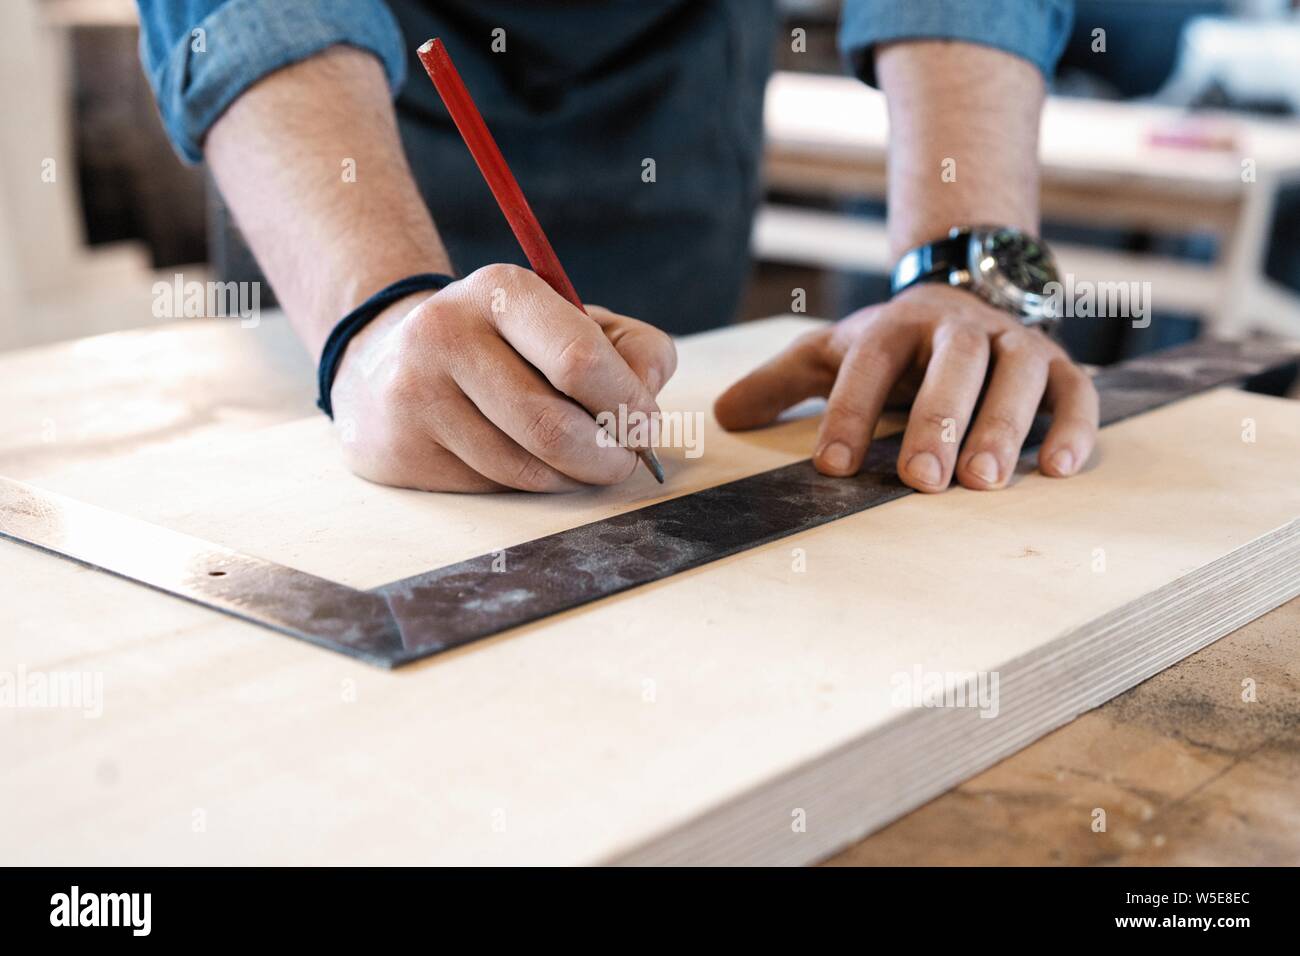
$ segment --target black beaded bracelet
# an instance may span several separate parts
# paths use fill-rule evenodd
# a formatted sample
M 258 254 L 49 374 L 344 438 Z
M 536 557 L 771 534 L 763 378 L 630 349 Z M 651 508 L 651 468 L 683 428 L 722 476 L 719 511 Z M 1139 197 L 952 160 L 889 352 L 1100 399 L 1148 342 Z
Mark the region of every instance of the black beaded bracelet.
M 394 282 L 370 297 L 347 314 L 332 330 L 324 346 L 318 368 L 319 397 L 316 405 L 332 419 L 333 413 L 330 395 L 336 374 L 346 348 L 354 336 L 379 314 L 395 302 L 416 292 L 440 290 L 456 280 L 452 276 L 428 273 L 415 275 Z

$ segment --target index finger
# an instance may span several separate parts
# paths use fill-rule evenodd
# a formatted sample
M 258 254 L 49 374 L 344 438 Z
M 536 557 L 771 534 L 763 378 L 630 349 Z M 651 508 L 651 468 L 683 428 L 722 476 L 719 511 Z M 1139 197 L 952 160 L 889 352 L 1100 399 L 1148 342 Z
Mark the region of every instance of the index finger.
M 1052 412 L 1052 423 L 1038 454 L 1040 470 L 1053 477 L 1067 477 L 1074 474 L 1086 463 L 1092 452 L 1097 438 L 1099 415 L 1099 399 L 1095 388 L 1088 375 L 1062 355 L 1050 364 L 1046 398 Z
M 568 396 L 594 414 L 621 408 L 656 416 L 660 410 L 650 391 L 606 336 L 600 325 L 549 287 L 541 278 L 526 270 L 511 267 L 504 286 L 505 308 L 487 310 L 486 318 L 508 344 L 542 374 L 556 390 Z
M 813 458 L 815 466 L 821 473 L 837 477 L 855 475 L 860 469 L 891 390 L 915 355 L 920 343 L 920 330 L 910 326 L 892 327 L 877 325 L 868 329 L 855 339 L 839 368 L 821 425 Z

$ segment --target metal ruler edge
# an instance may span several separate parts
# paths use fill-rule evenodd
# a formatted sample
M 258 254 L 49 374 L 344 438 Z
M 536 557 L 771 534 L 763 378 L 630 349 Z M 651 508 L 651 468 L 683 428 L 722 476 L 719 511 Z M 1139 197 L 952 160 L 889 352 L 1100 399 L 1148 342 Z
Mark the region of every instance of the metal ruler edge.
M 701 566 L 914 493 L 897 479 L 894 468 L 902 435 L 874 440 L 860 472 L 852 478 L 827 478 L 804 460 L 602 519 L 366 590 L 357 589 L 12 480 L 0 477 L 0 536 L 379 666 L 392 667 L 436 654 Z M 1276 343 L 1202 341 L 1107 367 L 1094 378 L 1101 396 L 1101 424 L 1106 426 L 1203 391 L 1295 365 L 1298 357 Z M 1046 419 L 1035 422 L 1022 460 L 1029 458 L 1045 431 Z

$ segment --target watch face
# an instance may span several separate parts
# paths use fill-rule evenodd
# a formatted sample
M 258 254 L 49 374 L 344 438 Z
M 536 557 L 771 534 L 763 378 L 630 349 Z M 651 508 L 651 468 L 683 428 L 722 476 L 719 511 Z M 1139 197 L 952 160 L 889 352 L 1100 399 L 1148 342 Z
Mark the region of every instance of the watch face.
M 1057 279 L 1057 272 L 1051 256 L 1047 249 L 1034 238 L 1016 230 L 997 230 L 988 238 L 985 253 L 993 258 L 998 270 L 1016 287 L 1024 291 L 1041 295 L 1048 283 Z

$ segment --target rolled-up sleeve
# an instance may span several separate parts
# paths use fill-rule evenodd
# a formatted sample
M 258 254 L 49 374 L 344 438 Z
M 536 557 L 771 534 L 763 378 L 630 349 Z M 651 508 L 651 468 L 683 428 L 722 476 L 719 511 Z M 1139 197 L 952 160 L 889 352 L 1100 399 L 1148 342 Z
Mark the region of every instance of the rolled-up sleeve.
M 964 41 L 1000 49 L 1031 61 L 1049 80 L 1069 37 L 1073 18 L 1073 0 L 845 0 L 839 32 L 839 49 L 858 76 L 868 83 L 876 84 L 873 48 L 879 43 L 905 39 L 940 39 Z
M 383 0 L 138 0 L 141 26 L 141 58 L 170 138 L 181 157 L 193 163 L 202 159 L 202 141 L 208 130 L 237 97 L 263 76 L 336 44 L 347 44 L 373 53 L 382 63 L 394 93 L 404 80 L 406 56 L 399 27 Z

